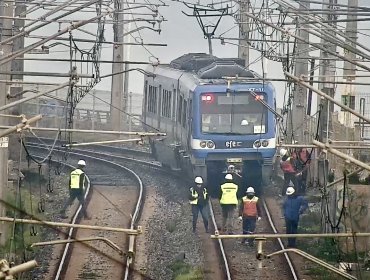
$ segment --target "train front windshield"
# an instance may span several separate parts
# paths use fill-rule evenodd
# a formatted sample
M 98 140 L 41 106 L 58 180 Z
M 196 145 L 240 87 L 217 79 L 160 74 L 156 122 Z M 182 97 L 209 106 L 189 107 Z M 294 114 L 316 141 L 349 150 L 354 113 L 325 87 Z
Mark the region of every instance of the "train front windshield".
M 266 133 L 267 131 L 267 119 L 268 109 L 257 100 L 259 98 L 267 102 L 265 93 L 258 93 L 257 99 L 253 96 L 249 92 L 243 93 L 233 93 L 228 96 L 224 93 L 205 93 L 200 96 L 201 129 L 203 134 L 238 134 L 242 135 Z

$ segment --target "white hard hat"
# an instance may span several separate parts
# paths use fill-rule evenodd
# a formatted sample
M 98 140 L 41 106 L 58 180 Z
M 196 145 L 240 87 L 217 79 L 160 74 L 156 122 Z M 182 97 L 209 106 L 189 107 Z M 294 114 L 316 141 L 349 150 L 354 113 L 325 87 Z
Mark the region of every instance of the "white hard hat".
M 203 184 L 203 180 L 201 176 L 200 178 L 199 176 L 195 178 L 195 183 L 198 184 Z
M 241 126 L 247 126 L 249 124 L 247 120 L 242 120 L 241 122 Z
M 248 187 L 246 191 L 246 193 L 253 193 L 254 195 L 255 191 L 253 187 Z
M 295 190 L 293 187 L 288 187 L 286 191 L 286 195 L 290 195 L 294 194 Z
M 232 180 L 233 179 L 232 174 L 226 174 L 225 179 L 228 180 Z
M 86 162 L 83 160 L 79 160 L 78 163 L 78 165 L 82 166 L 86 166 Z
M 282 148 L 281 150 L 280 148 L 280 154 L 281 156 L 285 156 L 287 153 L 287 149 Z

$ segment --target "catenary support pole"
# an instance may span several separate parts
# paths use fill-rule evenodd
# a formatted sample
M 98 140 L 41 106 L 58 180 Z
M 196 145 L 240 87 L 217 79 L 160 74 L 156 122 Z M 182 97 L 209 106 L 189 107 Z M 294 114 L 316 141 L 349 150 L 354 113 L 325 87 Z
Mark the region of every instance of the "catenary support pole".
M 305 132 L 307 129 L 307 117 L 306 113 L 307 103 L 307 88 L 299 84 L 296 84 L 293 90 L 293 102 L 292 109 L 289 113 L 292 120 L 289 124 L 287 133 L 288 137 L 288 141 L 292 142 L 294 140 L 300 143 L 306 143 L 308 139 L 306 139 Z M 308 76 L 308 60 L 303 57 L 308 57 L 309 53 L 308 51 L 309 45 L 307 42 L 309 41 L 309 34 L 306 29 L 307 27 L 302 19 L 298 18 L 297 29 L 298 27 L 298 36 L 305 39 L 297 42 L 297 57 L 295 65 L 295 75 L 299 76 L 303 75 Z M 299 10 L 303 11 L 310 8 L 310 2 L 299 2 Z
M 240 39 L 238 47 L 238 57 L 245 60 L 245 65 L 248 69 L 249 67 L 249 44 L 248 46 L 249 40 L 249 20 L 244 14 L 245 12 L 249 12 L 250 4 L 250 0 L 241 0 L 239 3 L 239 39 Z
M 319 84 L 319 89 L 326 94 L 333 98 L 335 93 L 335 86 L 336 62 L 333 58 L 335 57 L 326 51 L 337 52 L 337 45 L 329 41 L 322 37 L 321 42 L 322 46 L 326 46 L 325 50 L 320 50 L 320 56 L 326 60 L 320 60 L 319 76 L 321 76 L 320 81 L 330 83 L 323 83 Z M 332 127 L 332 122 L 331 117 L 334 110 L 334 104 L 327 99 L 321 98 L 318 104 L 317 110 L 321 109 L 320 118 L 320 124 L 319 136 L 322 142 L 326 142 L 328 137 L 330 138 L 330 131 Z M 337 0 L 324 0 L 322 5 L 322 9 L 329 8 L 330 12 L 323 15 L 322 16 L 324 20 L 333 21 L 334 28 L 336 25 L 335 21 L 338 17 L 335 13 L 335 9 L 334 5 Z M 329 31 L 330 35 L 337 35 L 329 30 Z M 321 26 L 322 30 L 326 26 Z M 325 184 L 327 182 L 322 182 Z
M 111 113 L 111 126 L 112 130 L 119 131 L 123 128 L 122 125 L 123 122 L 121 109 L 126 108 L 123 97 L 124 89 L 124 78 L 123 74 L 117 74 L 112 77 L 111 88 L 111 103 L 112 105 L 110 109 Z M 115 23 L 113 26 L 114 39 L 113 41 L 119 43 L 113 46 L 113 62 L 119 62 L 124 60 L 124 44 L 123 46 L 124 39 L 123 35 L 124 31 L 123 25 L 124 15 L 123 13 L 119 13 L 123 10 L 123 0 L 114 0 L 114 10 L 113 16 Z M 121 63 L 112 63 L 112 73 L 123 72 L 125 66 Z
M 0 200 L 5 194 L 5 189 L 8 183 L 8 144 L 9 140 L 8 137 L 2 137 L 0 140 Z M 12 36 L 12 28 L 13 28 L 11 19 L 0 19 L 1 27 L 1 40 L 5 40 Z M 14 1 L 12 0 L 6 3 L 7 5 L 0 4 L 0 15 L 12 17 L 14 12 Z M 0 83 L 0 107 L 5 106 L 7 102 L 7 95 L 9 91 L 9 85 Z M 2 222 L 0 225 L 1 236 L 0 234 L 0 246 L 4 246 L 7 240 L 7 234 L 5 225 Z M 2 45 L 2 54 L 0 54 L 0 59 L 6 56 L 12 52 L 12 44 Z M 10 72 L 12 63 L 8 62 L 0 65 L 0 71 Z M 0 117 L 0 125 L 9 125 L 9 123 L 5 117 Z M 5 208 L 0 204 L 0 216 L 5 215 Z M 8 80 L 10 76 L 8 75 L 0 75 L 0 80 Z M 8 112 L 4 112 L 5 114 Z

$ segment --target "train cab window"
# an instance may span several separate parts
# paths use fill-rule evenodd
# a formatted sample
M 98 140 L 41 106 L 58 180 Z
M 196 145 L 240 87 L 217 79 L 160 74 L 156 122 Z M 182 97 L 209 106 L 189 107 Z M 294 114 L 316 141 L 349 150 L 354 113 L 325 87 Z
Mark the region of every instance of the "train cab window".
M 182 121 L 182 125 L 185 129 L 186 125 L 187 115 L 186 117 L 187 110 L 187 102 L 185 99 L 183 103 Z
M 163 90 L 162 101 L 161 116 L 168 118 L 171 118 L 171 112 L 172 92 L 167 90 Z
M 149 86 L 148 101 L 148 112 L 155 114 L 157 113 L 157 88 L 153 86 Z
M 258 134 L 267 132 L 267 116 L 268 112 L 265 106 L 264 106 L 253 96 L 247 92 L 228 96 L 223 93 L 208 93 L 202 94 L 200 98 L 201 128 L 203 133 L 228 134 L 246 134 Z M 261 93 L 259 98 L 266 99 L 266 94 Z

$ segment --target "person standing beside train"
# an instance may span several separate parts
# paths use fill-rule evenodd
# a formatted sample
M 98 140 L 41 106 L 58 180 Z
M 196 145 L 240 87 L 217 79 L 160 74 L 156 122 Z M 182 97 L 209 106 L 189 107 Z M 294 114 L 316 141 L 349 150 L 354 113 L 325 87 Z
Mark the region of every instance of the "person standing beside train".
M 222 184 L 220 188 L 220 203 L 222 211 L 222 231 L 230 233 L 228 234 L 233 234 L 233 229 L 234 215 L 235 209 L 238 204 L 237 194 L 238 190 L 238 185 L 233 182 L 233 178 L 232 174 L 226 174 L 225 179 L 225 183 Z
M 192 213 L 193 219 L 192 223 L 193 227 L 193 231 L 195 234 L 197 223 L 199 211 L 201 213 L 205 229 L 205 230 L 208 234 L 209 231 L 208 226 L 208 219 L 209 215 L 208 208 L 208 193 L 206 188 L 203 184 L 203 180 L 202 177 L 196 177 L 195 180 L 195 187 L 190 187 L 189 201 L 191 205 L 192 209 Z
M 283 211 L 286 224 L 286 234 L 296 234 L 298 230 L 298 227 L 300 215 L 304 213 L 308 208 L 308 203 L 306 199 L 302 196 L 298 195 L 293 187 L 288 187 L 286 193 L 287 197 L 283 204 Z M 296 238 L 288 238 L 288 248 L 296 248 Z

